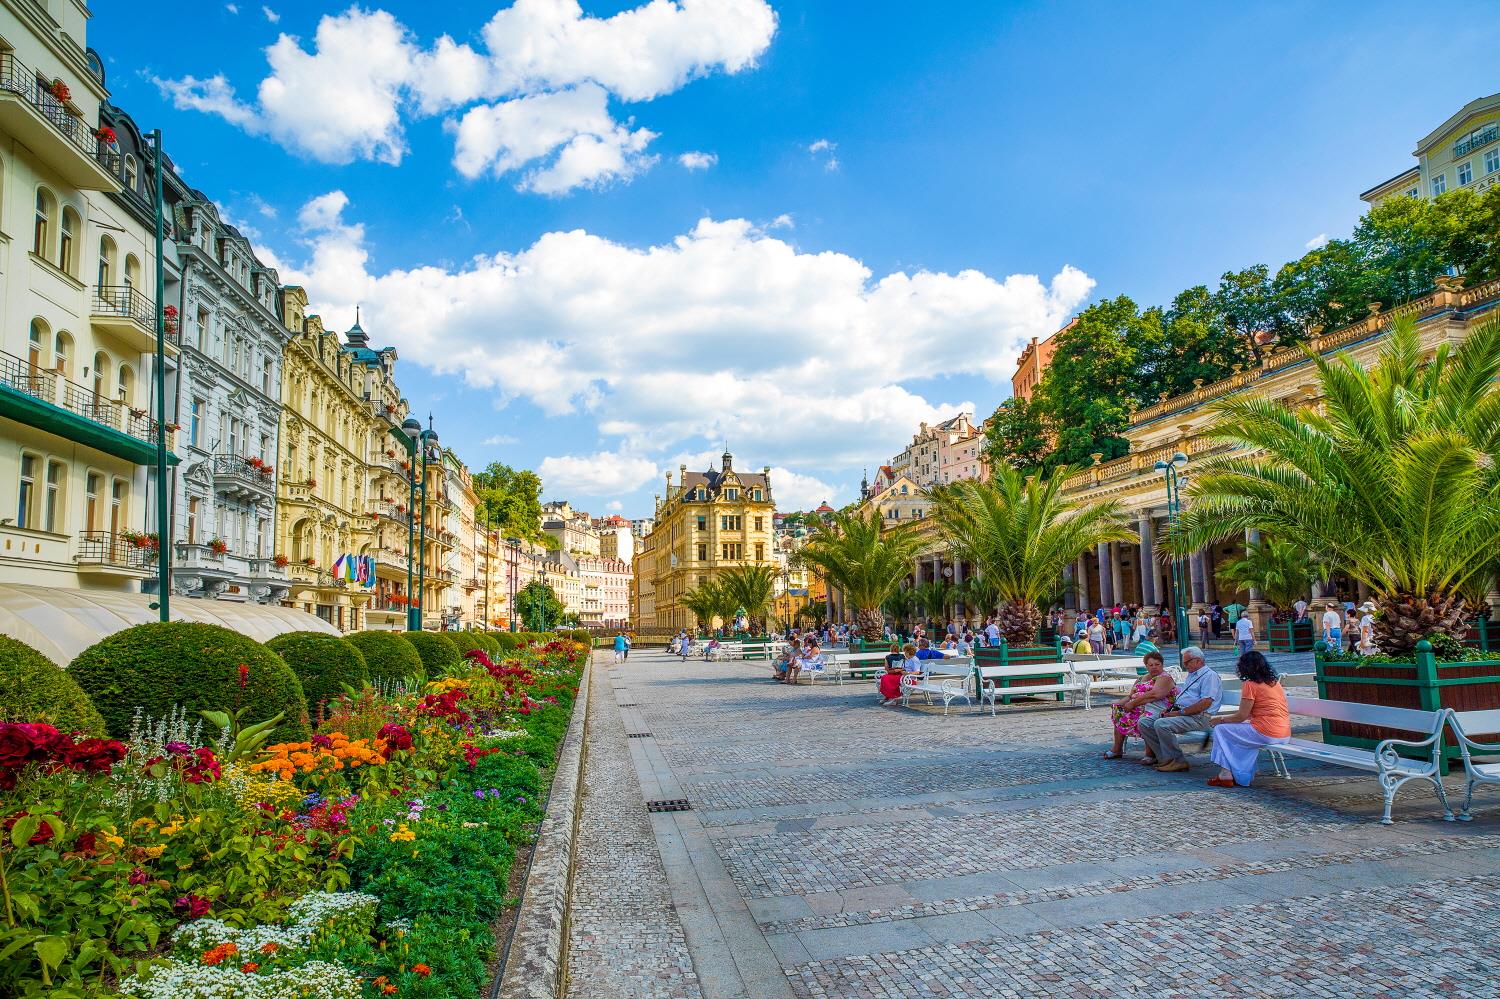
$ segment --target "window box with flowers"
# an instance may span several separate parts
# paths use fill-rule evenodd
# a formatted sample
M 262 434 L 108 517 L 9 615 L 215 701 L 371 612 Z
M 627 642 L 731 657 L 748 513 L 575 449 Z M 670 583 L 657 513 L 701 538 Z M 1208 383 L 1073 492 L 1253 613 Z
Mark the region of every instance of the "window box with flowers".
M 310 568 L 316 568 L 317 564 L 316 560 L 310 556 L 302 560 L 303 565 Z
M 279 568 L 284 568 L 288 566 L 290 560 L 283 554 L 277 554 L 272 560 L 274 565 Z
M 111 151 L 118 151 L 118 141 L 116 132 L 113 128 L 106 125 L 98 127 L 95 131 L 95 135 L 101 145 Z
M 217 555 L 224 555 L 228 550 L 227 544 L 223 539 L 215 537 L 208 542 L 207 546 L 210 551 Z
M 169 336 L 173 336 L 177 335 L 179 327 L 178 311 L 176 307 L 168 304 L 163 311 L 165 333 Z
M 65 104 L 71 100 L 71 92 L 69 87 L 59 78 L 54 78 L 46 90 L 57 100 Z

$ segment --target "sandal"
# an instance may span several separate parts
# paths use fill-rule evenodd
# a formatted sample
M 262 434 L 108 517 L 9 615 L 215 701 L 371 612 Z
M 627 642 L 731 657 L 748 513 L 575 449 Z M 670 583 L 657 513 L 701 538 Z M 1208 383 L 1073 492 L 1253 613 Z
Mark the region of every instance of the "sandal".
M 1208 780 L 1207 783 L 1210 786 L 1222 788 L 1234 788 L 1238 786 L 1234 780 L 1221 778 L 1216 776 Z
M 1124 758 L 1122 753 L 1116 753 L 1112 751 L 1106 751 L 1101 754 L 1101 758 L 1108 760 L 1120 760 Z

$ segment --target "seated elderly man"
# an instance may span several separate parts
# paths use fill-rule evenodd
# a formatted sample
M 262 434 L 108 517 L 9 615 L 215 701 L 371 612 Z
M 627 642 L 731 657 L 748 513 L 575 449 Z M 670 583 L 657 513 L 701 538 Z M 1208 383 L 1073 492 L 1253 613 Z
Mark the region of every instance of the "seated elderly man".
M 1189 765 L 1177 741 L 1180 736 L 1193 732 L 1210 732 L 1214 716 L 1222 701 L 1222 686 L 1219 674 L 1207 667 L 1203 652 L 1196 646 L 1188 646 L 1182 650 L 1182 664 L 1188 673 L 1179 684 L 1168 710 L 1155 718 L 1142 718 L 1138 726 L 1140 734 L 1146 744 L 1148 757 L 1156 758 L 1155 770 L 1168 773 L 1189 771 Z

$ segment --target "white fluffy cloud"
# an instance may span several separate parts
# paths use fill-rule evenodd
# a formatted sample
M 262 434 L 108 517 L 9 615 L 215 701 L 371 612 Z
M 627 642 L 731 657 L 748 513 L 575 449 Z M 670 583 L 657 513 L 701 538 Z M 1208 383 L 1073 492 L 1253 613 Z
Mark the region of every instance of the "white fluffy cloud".
M 691 151 L 678 156 L 678 162 L 685 168 L 691 170 L 706 170 L 717 164 L 718 160 L 717 154 L 697 151 Z
M 355 7 L 320 19 L 310 50 L 295 36 L 283 34 L 266 51 L 270 72 L 259 84 L 255 103 L 241 100 L 227 77 L 156 79 L 159 88 L 176 106 L 218 115 L 252 133 L 266 135 L 292 151 L 323 162 L 346 163 L 361 159 L 397 165 L 407 150 L 403 117 L 469 109 L 448 124 L 456 139 L 454 166 L 467 178 L 524 171 L 519 188 L 551 194 L 631 176 L 653 162 L 643 151 L 656 133 L 614 120 L 609 101 L 642 102 L 671 92 L 711 72 L 737 73 L 755 64 L 776 31 L 776 17 L 766 0 L 652 0 L 607 18 L 586 16 L 576 0 L 518 0 L 495 14 L 482 30 L 483 51 L 445 35 L 426 48 L 391 13 Z
M 1319 249 L 1327 245 L 1329 238 L 1326 233 L 1320 233 L 1305 243 L 1305 249 L 1309 251 Z
M 773 466 L 771 472 L 772 493 L 779 510 L 812 510 L 825 501 L 836 507 L 853 498 L 852 491 L 830 484 L 815 476 L 795 472 L 785 468 Z
M 654 479 L 658 472 L 656 464 L 643 456 L 615 452 L 600 452 L 592 455 L 582 456 L 568 455 L 544 458 L 538 469 L 545 493 L 551 498 L 572 495 L 603 496 L 632 492 Z
M 373 272 L 362 228 L 345 220 L 346 198 L 333 191 L 303 207 L 309 257 L 300 269 L 282 264 L 285 279 L 302 284 L 335 327 L 352 321 L 355 302 L 364 304 L 364 323 L 409 360 L 554 414 L 584 413 L 607 441 L 600 454 L 549 458 L 550 489 L 635 489 L 676 451 L 731 446 L 749 468 L 770 461 L 802 475 L 820 476 L 885 460 L 908 441 L 914 428 L 974 408 L 972 399 L 924 399 L 905 383 L 962 370 L 1007 383 L 1022 345 L 1055 331 L 1092 290 L 1093 280 L 1069 266 L 1047 280 L 1024 273 L 996 279 L 978 271 L 873 274 L 860 260 L 833 251 L 803 252 L 778 233 L 743 220 L 702 220 L 688 232 L 657 246 L 628 246 L 582 230 L 545 233 L 526 249 L 477 257 L 456 268 L 437 265 Z

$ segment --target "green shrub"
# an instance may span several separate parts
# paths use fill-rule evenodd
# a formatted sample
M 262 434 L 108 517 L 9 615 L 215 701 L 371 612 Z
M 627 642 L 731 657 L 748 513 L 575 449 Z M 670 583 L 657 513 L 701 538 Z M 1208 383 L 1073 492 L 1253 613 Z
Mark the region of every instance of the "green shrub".
M 316 718 L 320 705 L 341 695 L 345 685 L 357 689 L 365 685 L 370 676 L 368 664 L 359 649 L 338 636 L 315 632 L 290 632 L 267 641 L 266 646 L 281 656 L 297 675 L 302 685 L 310 714 Z
M 165 716 L 173 705 L 180 705 L 193 714 L 206 709 L 233 712 L 247 707 L 242 722 L 253 723 L 281 714 L 285 717 L 273 734 L 273 741 L 297 741 L 308 738 L 305 695 L 296 674 L 276 653 L 242 634 L 216 625 L 182 622 L 159 622 L 130 627 L 109 636 L 82 652 L 72 663 L 68 672 L 97 707 L 111 736 L 127 736 L 137 707 L 153 719 Z
M 47 722 L 64 732 L 82 731 L 94 736 L 104 735 L 104 720 L 75 680 L 64 670 L 44 655 L 22 642 L 7 636 L 0 636 L 0 717 L 15 722 Z
M 423 662 L 412 643 L 405 640 L 400 632 L 364 631 L 349 634 L 343 638 L 358 649 L 364 656 L 372 683 L 404 682 L 408 684 L 420 684 L 425 678 Z
M 482 645 L 487 654 L 493 659 L 502 655 L 502 646 L 496 637 L 495 633 L 485 632 L 475 633 L 474 636 Z
M 400 635 L 415 648 L 421 659 L 426 677 L 430 679 L 438 679 L 447 676 L 457 669 L 462 661 L 462 655 L 458 647 L 448 635 L 430 632 L 401 632 Z
M 482 642 L 478 633 L 465 631 L 443 633 L 455 646 L 462 656 L 473 650 L 478 650 L 488 654 L 488 650 Z
M 522 633 L 496 632 L 492 634 L 502 655 L 512 652 L 525 646 L 526 641 Z

